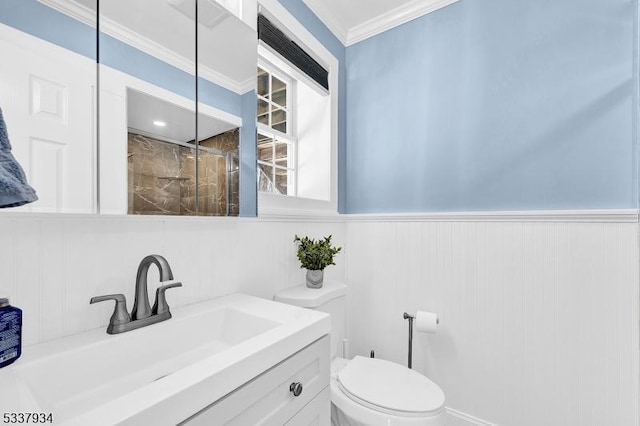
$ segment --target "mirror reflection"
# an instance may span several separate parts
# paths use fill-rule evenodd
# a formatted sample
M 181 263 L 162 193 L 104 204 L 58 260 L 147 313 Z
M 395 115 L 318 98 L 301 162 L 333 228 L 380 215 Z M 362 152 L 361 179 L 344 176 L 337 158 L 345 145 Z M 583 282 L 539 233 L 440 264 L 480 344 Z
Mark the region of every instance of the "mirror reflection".
M 150 5 L 149 0 L 108 1 L 87 0 L 0 0 L 0 53 L 10 60 L 0 70 L 0 103 L 15 156 L 38 195 L 38 202 L 12 209 L 22 211 L 119 214 L 237 215 L 241 210 L 240 175 L 244 176 L 245 188 L 251 179 L 255 184 L 255 165 L 241 155 L 243 137 L 250 148 L 255 145 L 255 127 L 245 128 L 246 117 L 255 122 L 255 117 L 243 110 L 243 97 L 255 87 L 256 33 L 246 22 L 255 21 L 255 16 L 241 16 L 237 2 L 210 0 L 160 0 Z M 168 185 L 166 200 L 155 199 L 153 208 L 143 203 L 142 179 L 144 167 L 136 162 L 144 155 L 131 155 L 135 150 L 150 149 L 151 144 L 158 144 L 181 160 L 171 169 L 155 172 L 157 180 Z M 166 134 L 136 122 L 161 104 L 169 113 L 164 131 L 180 133 Z
M 13 155 L 24 171 L 29 183 L 37 191 L 38 201 L 14 209 L 20 211 L 84 213 L 94 212 L 96 201 L 96 136 L 95 97 L 97 81 L 95 61 L 97 49 L 95 32 L 96 14 L 96 0 L 84 0 L 72 11 L 47 6 L 35 0 L 10 1 L 2 0 L 0 4 L 0 54 L 4 60 L 0 72 L 0 102 Z
M 128 124 L 128 214 L 192 215 L 196 213 L 196 185 L 198 185 L 198 214 L 203 215 L 239 215 L 239 185 L 238 174 L 239 128 L 229 123 L 200 113 L 198 126 L 201 140 L 198 147 L 199 182 L 195 182 L 196 146 L 192 138 L 193 124 L 193 111 L 134 90 L 129 90 L 127 98 Z
M 148 2 L 143 0 L 124 1 L 101 1 L 99 12 L 100 39 L 99 43 L 100 63 L 100 145 L 99 200 L 101 214 L 196 214 L 180 208 L 180 191 L 174 200 L 170 190 L 161 198 L 159 189 L 143 178 L 141 164 L 147 163 L 137 140 L 157 134 L 158 141 L 174 140 L 183 143 L 195 140 L 195 23 L 172 5 L 173 1 L 161 1 L 150 8 Z M 157 183 L 167 183 L 180 189 L 180 180 L 156 179 L 170 177 L 195 182 L 195 174 L 188 175 L 188 170 L 180 165 L 181 170 L 170 175 L 150 168 L 145 173 L 153 173 Z M 165 135 L 153 121 L 160 122 L 173 133 Z M 195 11 L 195 0 L 182 2 L 186 8 L 188 3 Z M 141 130 L 144 134 L 131 133 L 131 128 Z M 148 118 L 152 121 L 148 124 L 143 121 Z M 160 148 L 153 153 L 161 153 Z
M 256 37 L 254 31 L 215 1 L 199 1 L 197 14 L 198 36 L 196 40 L 196 0 L 168 0 L 159 2 L 150 10 L 146 0 L 131 0 L 127 2 L 102 2 L 100 10 L 100 96 L 100 153 L 101 163 L 110 167 L 100 167 L 100 210 L 104 213 L 125 214 L 204 215 L 238 215 L 240 210 L 239 176 L 240 160 L 240 128 L 243 124 L 241 102 L 242 93 L 254 86 L 253 76 L 256 60 Z M 198 118 L 196 122 L 196 101 L 199 97 Z

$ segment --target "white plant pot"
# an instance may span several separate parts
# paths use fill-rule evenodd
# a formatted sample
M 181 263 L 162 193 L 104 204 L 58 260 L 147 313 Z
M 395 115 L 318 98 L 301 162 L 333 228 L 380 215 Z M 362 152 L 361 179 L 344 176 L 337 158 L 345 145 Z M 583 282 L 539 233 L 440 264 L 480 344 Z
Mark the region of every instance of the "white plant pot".
M 324 270 L 306 270 L 306 285 L 308 288 L 317 289 L 321 288 L 323 284 L 323 280 Z

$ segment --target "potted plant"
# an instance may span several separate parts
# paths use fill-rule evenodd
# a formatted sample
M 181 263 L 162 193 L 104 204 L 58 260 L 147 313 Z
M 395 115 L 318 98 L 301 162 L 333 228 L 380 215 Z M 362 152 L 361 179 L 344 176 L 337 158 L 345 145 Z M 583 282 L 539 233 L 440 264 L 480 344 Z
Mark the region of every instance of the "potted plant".
M 332 235 L 317 240 L 306 237 L 301 238 L 295 234 L 294 242 L 298 244 L 297 255 L 302 268 L 306 268 L 306 285 L 310 288 L 321 288 L 323 283 L 323 273 L 325 268 L 330 265 L 335 265 L 334 260 L 334 256 L 341 251 L 341 247 L 335 247 L 331 245 L 331 241 Z

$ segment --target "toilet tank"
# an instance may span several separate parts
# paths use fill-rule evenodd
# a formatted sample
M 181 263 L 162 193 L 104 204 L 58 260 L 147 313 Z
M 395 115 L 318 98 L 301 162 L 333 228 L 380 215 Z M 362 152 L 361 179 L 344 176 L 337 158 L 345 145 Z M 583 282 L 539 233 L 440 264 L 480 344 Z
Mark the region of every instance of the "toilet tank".
M 337 281 L 325 280 L 322 288 L 318 289 L 313 289 L 309 288 L 304 285 L 288 289 L 278 293 L 274 297 L 275 301 L 315 310 L 331 314 L 331 331 L 330 335 L 331 345 L 331 357 L 334 358 L 335 356 L 344 357 L 342 350 L 342 343 L 346 336 L 346 302 L 347 286 L 343 283 Z

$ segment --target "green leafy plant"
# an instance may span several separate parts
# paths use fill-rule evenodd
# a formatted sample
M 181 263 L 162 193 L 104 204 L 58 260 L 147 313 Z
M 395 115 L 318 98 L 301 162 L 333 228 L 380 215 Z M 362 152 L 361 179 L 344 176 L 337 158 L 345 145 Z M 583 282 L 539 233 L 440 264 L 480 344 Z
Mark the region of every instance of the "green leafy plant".
M 335 247 L 331 245 L 331 241 L 332 235 L 316 240 L 306 237 L 301 238 L 295 234 L 294 242 L 298 243 L 297 256 L 301 264 L 301 268 L 305 268 L 309 270 L 324 270 L 327 266 L 335 264 L 333 260 L 335 255 L 341 251 L 342 247 Z

